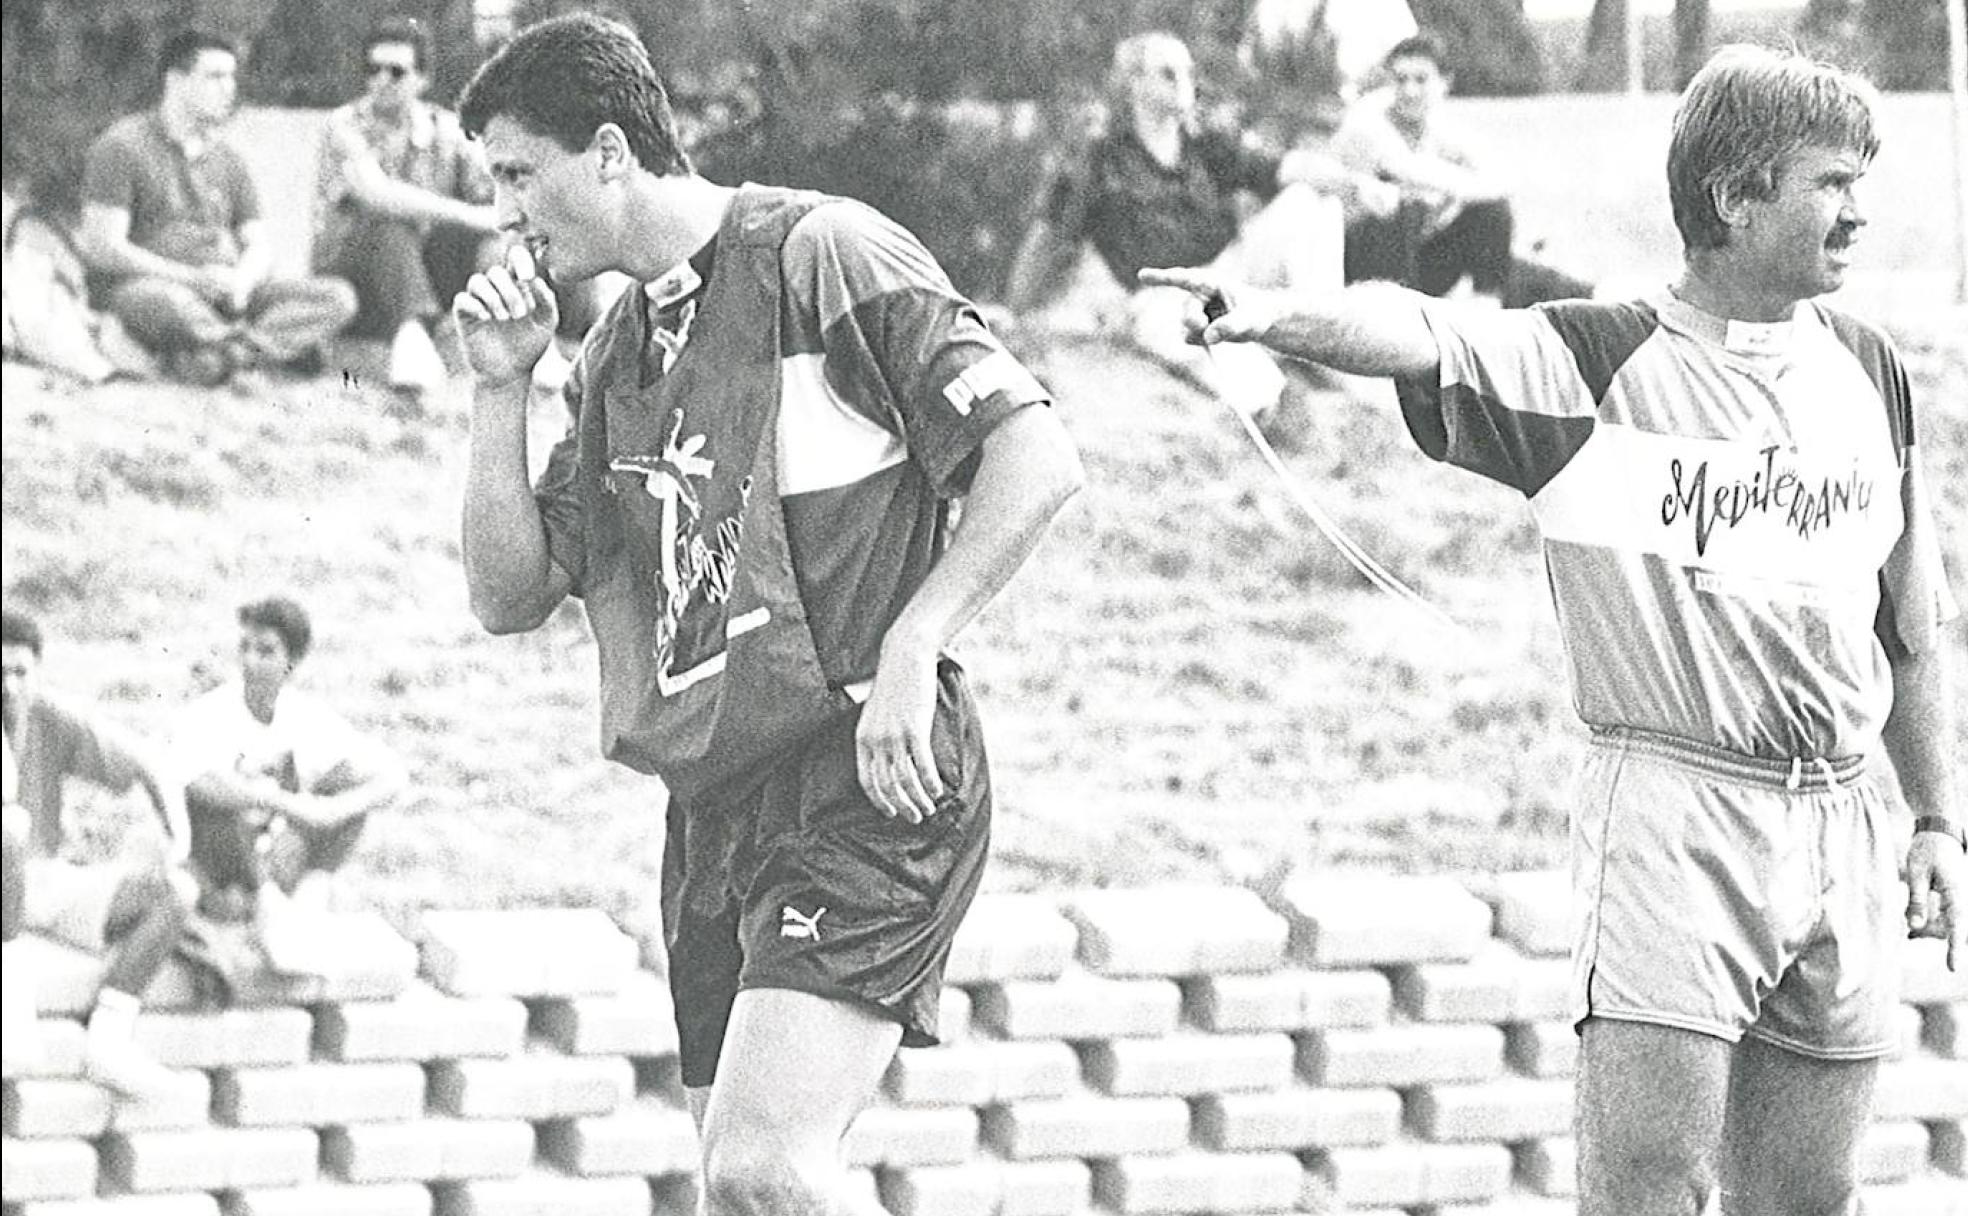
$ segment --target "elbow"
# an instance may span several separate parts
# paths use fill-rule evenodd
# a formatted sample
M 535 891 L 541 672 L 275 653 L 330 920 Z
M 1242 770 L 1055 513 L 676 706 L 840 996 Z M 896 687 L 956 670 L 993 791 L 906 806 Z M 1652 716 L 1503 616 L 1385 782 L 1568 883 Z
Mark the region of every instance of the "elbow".
M 475 591 L 470 598 L 471 610 L 483 629 L 494 636 L 504 636 L 528 632 L 540 626 L 550 613 L 550 607 L 522 601 L 514 597 L 499 596 Z

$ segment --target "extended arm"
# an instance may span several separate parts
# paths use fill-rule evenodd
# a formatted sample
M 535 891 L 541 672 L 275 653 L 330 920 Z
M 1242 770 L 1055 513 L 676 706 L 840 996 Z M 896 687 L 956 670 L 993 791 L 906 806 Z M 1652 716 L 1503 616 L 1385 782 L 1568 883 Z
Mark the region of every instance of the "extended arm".
M 1904 797 L 1916 817 L 1939 817 L 1961 825 L 1947 741 L 1953 738 L 1951 680 L 1944 649 L 1937 645 L 1920 654 L 1902 654 L 1892 659 L 1894 706 L 1881 735 Z M 1946 937 L 1950 969 L 1968 965 L 1968 861 L 1957 838 L 1936 832 L 1916 833 L 1907 858 L 1909 929 L 1917 935 Z
M 456 199 L 390 176 L 358 133 L 338 124 L 330 124 L 327 136 L 334 143 L 347 193 L 366 209 L 394 218 L 455 224 L 489 235 L 499 229 L 494 207 Z
M 1250 287 L 1203 269 L 1148 269 L 1140 272 L 1143 283 L 1181 287 L 1198 298 L 1199 306 L 1191 320 L 1192 336 L 1206 345 L 1224 341 L 1255 341 L 1286 355 L 1317 362 L 1352 374 L 1381 377 L 1425 375 L 1439 368 L 1439 351 L 1422 307 L 1428 297 L 1408 289 L 1384 283 L 1359 284 L 1339 291 L 1296 295 Z M 1220 299 L 1224 311 L 1207 320 L 1199 305 Z
M 937 661 L 945 646 L 1003 588 L 1036 547 L 1053 517 L 1084 485 L 1084 473 L 1076 450 L 1052 408 L 1033 406 L 1018 411 L 990 432 L 982 443 L 981 458 L 951 544 L 891 626 L 884 639 L 872 692 L 863 710 L 857 739 L 862 786 L 885 812 L 916 822 L 935 813 L 935 801 L 943 792 L 928 742 L 935 703 Z

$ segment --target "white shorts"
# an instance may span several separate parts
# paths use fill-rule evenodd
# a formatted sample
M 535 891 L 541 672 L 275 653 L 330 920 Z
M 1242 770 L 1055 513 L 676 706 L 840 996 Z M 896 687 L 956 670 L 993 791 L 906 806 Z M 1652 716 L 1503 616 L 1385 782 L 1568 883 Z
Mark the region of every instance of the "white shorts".
M 1900 939 L 1904 936 L 1899 849 L 1883 797 L 1860 759 L 1798 765 L 1755 759 L 1638 731 L 1597 732 L 1584 766 L 1572 842 L 1575 937 L 1572 1011 L 1576 1022 L 1593 1017 L 1677 1027 L 1736 1042 L 1747 1035 L 1816 1059 L 1867 1059 L 1893 1051 Z

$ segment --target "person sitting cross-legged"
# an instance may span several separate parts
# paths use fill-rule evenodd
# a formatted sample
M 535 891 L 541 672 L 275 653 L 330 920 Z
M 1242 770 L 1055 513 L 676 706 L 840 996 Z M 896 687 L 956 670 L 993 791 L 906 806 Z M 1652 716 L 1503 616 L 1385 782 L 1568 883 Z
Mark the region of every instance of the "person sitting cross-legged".
M 234 111 L 237 54 L 223 37 L 193 31 L 171 38 L 161 56 L 162 94 L 155 108 L 114 122 L 90 147 L 85 168 L 80 250 L 91 271 L 92 296 L 138 340 L 162 358 L 166 371 L 181 380 L 207 385 L 223 383 L 241 366 L 274 364 L 305 372 L 319 369 L 327 341 L 342 329 L 357 309 L 353 290 L 340 279 L 278 275 L 260 198 L 245 161 L 223 137 L 222 129 Z
M 428 42 L 416 23 L 395 18 L 376 25 L 363 40 L 364 94 L 329 114 L 317 164 L 313 259 L 316 272 L 340 277 L 354 285 L 360 306 L 350 332 L 390 339 L 388 374 L 390 386 L 420 398 L 441 385 L 447 372 L 429 329 L 473 272 L 493 259 L 498 243 L 490 177 L 452 112 L 423 99 Z
M 315 970 L 311 926 L 331 904 L 335 875 L 349 859 L 370 815 L 394 803 L 405 781 L 397 758 L 306 691 L 289 687 L 290 674 L 311 648 L 313 627 L 303 607 L 289 599 L 271 596 L 238 609 L 241 679 L 215 688 L 186 707 L 177 735 L 176 756 L 188 775 L 187 802 L 192 828 L 192 861 L 206 888 L 208 906 L 235 901 L 252 913 L 268 963 L 279 972 Z

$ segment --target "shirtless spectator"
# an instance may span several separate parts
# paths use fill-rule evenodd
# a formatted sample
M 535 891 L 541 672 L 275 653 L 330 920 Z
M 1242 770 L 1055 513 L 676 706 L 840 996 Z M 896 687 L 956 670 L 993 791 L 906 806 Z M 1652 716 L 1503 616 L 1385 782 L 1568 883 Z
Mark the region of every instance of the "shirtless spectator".
M 1253 343 L 1223 346 L 1212 360 L 1184 338 L 1185 294 L 1160 287 L 1135 288 L 1138 271 L 1145 266 L 1211 264 L 1268 285 L 1309 289 L 1340 285 L 1341 207 L 1328 192 L 1350 190 L 1353 178 L 1317 154 L 1272 155 L 1228 133 L 1203 128 L 1197 121 L 1194 63 L 1186 44 L 1167 32 L 1148 32 L 1125 39 L 1115 48 L 1110 79 L 1113 92 L 1113 123 L 1050 188 L 1012 268 L 1006 302 L 1017 321 L 1046 302 L 1085 243 L 1090 243 L 1114 278 L 1129 290 L 1129 334 L 1138 348 L 1254 416 L 1277 404 L 1285 379 L 1274 359 Z
M 391 340 L 387 380 L 397 390 L 420 397 L 440 386 L 447 372 L 429 330 L 473 272 L 489 262 L 497 243 L 498 221 L 491 205 L 492 183 L 474 146 L 462 133 L 454 113 L 423 99 L 428 45 L 422 30 L 412 20 L 392 19 L 374 26 L 363 42 L 364 94 L 329 114 L 317 163 L 313 256 L 315 271 L 343 278 L 355 287 L 360 305 L 352 332 Z
M 340 715 L 306 691 L 289 687 L 291 673 L 312 647 L 312 628 L 306 611 L 291 599 L 272 597 L 238 608 L 241 679 L 224 683 L 186 706 L 177 736 L 175 755 L 189 777 L 187 799 L 193 831 L 192 860 L 212 903 L 234 902 L 253 916 L 268 964 L 283 972 L 312 971 L 310 925 L 329 907 L 336 874 L 350 857 L 370 814 L 394 803 L 404 784 L 400 764 L 386 749 L 361 735 Z
M 1345 276 L 1348 281 L 1390 280 L 1434 296 L 1445 296 L 1467 277 L 1472 293 L 1515 308 L 1548 299 L 1591 295 L 1591 285 L 1513 254 L 1514 217 L 1504 181 L 1473 155 L 1441 108 L 1452 84 L 1441 43 L 1427 32 L 1398 42 L 1384 60 L 1389 84 L 1352 104 L 1332 143 L 1333 154 L 1349 168 L 1394 186 L 1399 195 L 1349 210 L 1345 246 Z
M 24 613 L 0 612 L 0 723 L 4 723 L 5 953 L 6 1016 L 4 1034 L 9 1073 L 36 1057 L 34 985 L 30 966 L 17 944 L 20 932 L 31 931 L 104 956 L 106 967 L 85 1034 L 85 1076 L 124 1097 L 154 1094 L 170 1075 L 138 1046 L 133 1033 L 143 994 L 182 938 L 190 903 L 191 885 L 179 869 L 189 837 L 180 788 L 129 740 L 37 691 L 44 641 L 38 623 Z M 164 825 L 167 845 L 145 856 L 136 847 L 109 861 L 79 860 L 64 812 L 65 787 L 72 778 L 118 794 L 140 786 Z
M 248 166 L 221 134 L 235 107 L 237 55 L 228 41 L 208 33 L 186 32 L 167 41 L 161 56 L 162 93 L 157 106 L 113 123 L 88 149 L 80 248 L 91 269 L 97 301 L 118 318 L 131 334 L 162 357 L 168 374 L 190 383 L 223 384 L 240 367 L 271 363 L 310 373 L 323 365 L 323 346 L 355 313 L 354 292 L 336 279 L 284 277 L 273 272 L 274 253 Z

